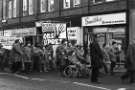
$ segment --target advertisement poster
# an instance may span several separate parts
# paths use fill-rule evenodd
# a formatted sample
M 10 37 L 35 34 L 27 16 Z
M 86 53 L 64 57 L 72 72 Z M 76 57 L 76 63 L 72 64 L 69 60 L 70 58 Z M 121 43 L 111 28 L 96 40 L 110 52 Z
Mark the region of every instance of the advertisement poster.
M 40 0 L 40 12 L 43 13 L 47 11 L 47 0 Z
M 16 39 L 20 39 L 22 42 L 22 38 L 20 37 L 10 37 L 4 36 L 0 36 L 0 42 L 3 46 L 3 48 L 10 49 L 12 49 L 12 46 L 14 42 Z
M 11 36 L 18 37 L 31 36 L 36 36 L 36 28 L 23 28 L 23 29 L 9 30 L 5 30 L 4 32 L 4 36 Z
M 50 12 L 54 11 L 54 0 L 48 0 L 48 11 Z
M 64 1 L 63 4 L 63 8 L 66 9 L 70 8 L 70 0 L 62 0 Z
M 33 4 L 34 1 L 33 0 L 29 0 L 29 15 L 33 15 L 34 12 L 34 8 L 33 10 L 34 7 L 33 6 L 34 2 Z
M 13 0 L 13 17 L 17 17 L 17 0 Z
M 26 16 L 27 14 L 28 9 L 28 5 L 27 0 L 23 0 L 23 16 Z
M 81 0 L 73 0 L 73 7 L 79 7 L 81 3 Z

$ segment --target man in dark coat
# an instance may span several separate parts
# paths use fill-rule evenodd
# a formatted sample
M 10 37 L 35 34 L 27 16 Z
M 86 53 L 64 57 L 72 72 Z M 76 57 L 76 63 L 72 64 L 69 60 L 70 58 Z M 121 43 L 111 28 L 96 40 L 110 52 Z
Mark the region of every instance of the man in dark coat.
M 94 39 L 92 43 L 90 45 L 90 49 L 91 63 L 92 69 L 91 78 L 91 82 L 95 83 L 99 83 L 98 80 L 99 70 L 102 66 L 103 63 L 102 62 L 103 57 L 102 52 L 99 45 L 98 44 L 96 39 Z
M 129 78 L 130 82 L 131 83 L 135 83 L 135 40 L 134 38 L 132 45 L 131 43 L 128 47 L 126 59 L 126 66 L 127 72 L 120 78 L 123 80 Z
M 66 41 L 67 40 L 63 39 L 60 46 L 57 47 L 56 52 L 56 59 L 57 67 L 60 71 L 60 72 L 63 77 L 63 72 L 66 66 L 66 58 L 67 54 L 66 50 L 65 46 L 66 48 Z

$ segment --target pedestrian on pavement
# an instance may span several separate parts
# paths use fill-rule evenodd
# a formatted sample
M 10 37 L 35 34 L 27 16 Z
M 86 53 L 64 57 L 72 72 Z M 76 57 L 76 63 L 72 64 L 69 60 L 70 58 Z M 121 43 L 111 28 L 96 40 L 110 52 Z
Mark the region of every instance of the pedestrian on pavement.
M 101 83 L 98 81 L 99 73 L 99 69 L 102 68 L 103 60 L 102 62 L 103 58 L 103 57 L 101 49 L 96 39 L 96 36 L 94 36 L 92 43 L 90 45 L 90 49 L 91 63 L 92 70 L 91 75 L 91 82 L 96 83 Z
M 111 63 L 110 70 L 111 75 L 114 75 L 114 69 L 116 65 L 116 56 L 117 48 L 116 50 L 117 46 L 117 44 L 114 40 L 112 43 L 112 46 L 110 46 L 109 55 Z
M 131 83 L 135 83 L 135 38 L 132 43 L 132 44 L 129 45 L 127 51 L 126 60 L 126 64 L 125 62 L 127 71 L 121 78 L 122 80 L 129 79 L 130 84 Z
M 0 69 L 3 70 L 4 68 L 4 55 L 6 50 L 4 49 L 2 44 L 0 42 Z
M 48 53 L 47 49 L 46 49 L 48 45 L 45 45 L 43 48 L 43 52 L 44 54 L 42 63 L 43 67 L 43 71 L 46 72 L 48 72 L 49 68 L 49 67 L 48 54 L 46 53 Z
M 67 42 L 64 38 L 61 42 L 61 45 L 57 47 L 56 52 L 56 61 L 57 67 L 60 72 L 60 73 L 63 77 L 63 72 L 66 66 L 66 60 L 67 54 L 66 50 Z
M 31 42 L 27 42 L 26 46 L 24 48 L 24 57 L 23 55 L 24 59 L 23 57 L 24 60 L 24 64 L 25 68 L 24 69 L 25 73 L 29 73 L 31 71 L 32 67 L 32 47 Z
M 51 43 L 49 43 L 46 48 L 47 52 L 46 51 L 47 54 L 48 65 L 49 64 L 48 70 L 54 70 L 54 65 L 53 52 L 53 47 Z
M 38 43 L 36 43 L 35 47 L 33 47 L 32 53 L 33 53 L 32 57 L 33 61 L 33 70 L 37 72 L 42 72 L 43 71 L 42 68 L 42 62 L 44 53 L 42 48 L 40 44 Z
M 104 43 L 101 49 L 102 49 L 103 57 L 103 67 L 106 74 L 108 74 L 108 69 L 107 65 L 110 61 L 110 58 L 106 48 L 106 44 Z
M 10 53 L 11 53 L 12 63 L 12 68 L 11 69 L 13 73 L 18 72 L 20 72 L 22 68 L 22 58 L 24 53 L 23 53 L 21 45 L 21 41 L 19 39 L 15 40 L 15 41 L 13 45 L 13 47 Z

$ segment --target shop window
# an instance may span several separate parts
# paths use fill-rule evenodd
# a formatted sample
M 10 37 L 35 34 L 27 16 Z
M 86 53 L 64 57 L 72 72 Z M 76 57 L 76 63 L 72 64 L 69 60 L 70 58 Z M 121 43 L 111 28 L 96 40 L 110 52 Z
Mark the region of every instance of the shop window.
M 0 0 L 0 20 L 2 20 L 2 0 Z
M 28 0 L 23 0 L 23 16 L 29 15 L 28 14 Z
M 54 0 L 48 0 L 48 12 L 50 12 L 54 11 Z
M 116 45 L 115 49 L 117 49 L 119 53 L 119 60 L 116 61 L 119 62 L 124 62 L 125 60 L 124 56 L 125 57 L 124 51 L 125 53 L 126 47 L 126 43 L 125 42 L 126 38 L 126 34 L 125 29 L 124 27 L 113 27 L 115 28 L 111 27 L 113 28 L 109 27 L 111 28 L 103 27 L 99 27 L 101 28 L 95 28 L 93 29 L 93 33 L 97 36 L 97 40 L 101 48 L 102 46 L 103 48 L 103 44 L 107 45 L 106 46 L 106 48 L 111 48 L 112 46 L 112 42 L 116 42 L 117 45 Z
M 23 16 L 32 15 L 34 14 L 34 0 L 23 0 Z
M 3 0 L 3 19 L 6 19 L 7 18 L 6 13 L 7 15 L 6 11 L 6 8 L 7 4 L 6 0 Z
M 28 4 L 29 3 L 28 7 L 29 9 L 29 15 L 33 15 L 34 13 L 34 5 L 33 7 L 34 3 L 34 0 L 29 0 Z
M 12 13 L 13 8 L 12 4 L 13 6 L 12 2 L 13 4 L 13 1 L 9 1 L 8 4 L 8 18 L 12 18 L 13 16 L 13 11 Z
M 72 7 L 71 6 L 70 0 L 63 0 L 63 7 L 64 9 L 68 9 Z
M 82 0 L 73 0 L 73 7 L 80 7 L 81 1 Z
M 47 11 L 47 0 L 40 0 L 40 12 L 43 13 Z
M 17 17 L 17 0 L 13 0 L 13 17 Z
M 102 3 L 106 1 L 104 0 L 93 0 L 93 3 L 96 4 Z
M 106 0 L 106 2 L 110 2 L 115 1 L 117 0 Z

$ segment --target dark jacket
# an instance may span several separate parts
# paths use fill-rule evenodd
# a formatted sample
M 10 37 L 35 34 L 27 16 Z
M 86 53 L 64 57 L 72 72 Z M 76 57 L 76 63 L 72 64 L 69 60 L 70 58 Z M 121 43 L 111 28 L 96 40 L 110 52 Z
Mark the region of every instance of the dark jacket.
M 97 42 L 94 42 L 90 44 L 90 49 L 91 63 L 92 67 L 99 68 L 101 68 L 102 67 L 103 59 L 102 51 L 101 51 L 100 47 Z
M 56 52 L 57 61 L 57 65 L 66 65 L 66 57 L 67 55 L 66 50 L 63 45 L 61 45 L 57 47 Z
M 12 45 L 14 46 L 13 47 L 10 53 L 11 53 L 11 57 L 13 61 L 13 62 L 17 62 L 22 61 L 23 52 L 21 47 L 20 44 L 16 43 Z
M 126 65 L 126 66 L 128 70 L 132 70 L 135 71 L 135 44 L 131 44 L 133 45 L 129 45 L 127 52 Z

